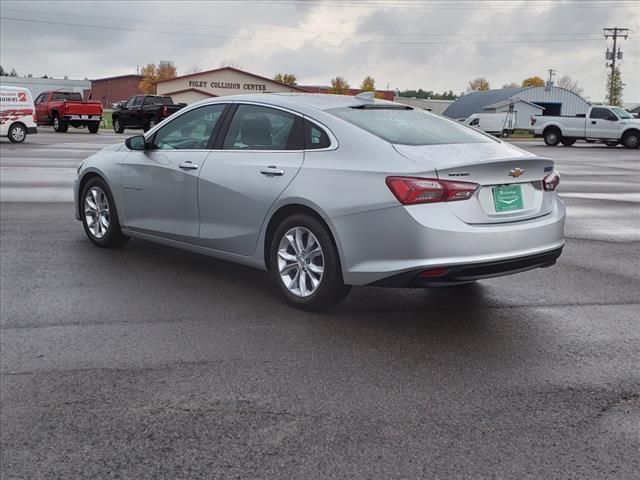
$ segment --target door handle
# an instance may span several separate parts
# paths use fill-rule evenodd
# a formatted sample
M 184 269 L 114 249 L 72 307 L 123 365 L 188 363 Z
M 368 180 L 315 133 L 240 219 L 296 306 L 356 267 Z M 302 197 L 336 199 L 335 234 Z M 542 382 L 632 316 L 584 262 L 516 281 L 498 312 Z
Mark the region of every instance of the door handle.
M 284 175 L 285 171 L 276 167 L 277 166 L 269 166 L 260 170 L 260 173 L 267 176 L 280 176 Z
M 594 119 L 593 121 L 592 119 L 591 124 L 597 124 L 597 123 Z
M 190 161 L 186 161 L 179 165 L 180 170 L 181 169 L 186 170 L 194 170 L 198 168 L 198 165 L 193 163 Z

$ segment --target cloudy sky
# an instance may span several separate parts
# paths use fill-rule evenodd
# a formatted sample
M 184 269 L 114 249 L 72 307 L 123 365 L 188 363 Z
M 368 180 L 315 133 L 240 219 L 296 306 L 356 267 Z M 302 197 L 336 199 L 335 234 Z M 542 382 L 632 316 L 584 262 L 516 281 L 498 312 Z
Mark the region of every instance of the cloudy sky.
M 196 67 L 207 70 L 228 62 L 250 72 L 270 77 L 277 72 L 295 72 L 300 84 L 327 84 L 333 76 L 342 75 L 355 87 L 368 75 L 374 76 L 377 88 L 441 90 L 465 91 L 469 79 L 484 75 L 495 89 L 535 74 L 546 78 L 548 68 L 558 70 L 557 76 L 570 75 L 585 89 L 585 96 L 595 101 L 603 100 L 606 82 L 604 26 L 631 28 L 629 39 L 620 41 L 624 57 L 622 67 L 626 102 L 640 102 L 640 0 L 538 0 L 534 1 L 462 0 L 338 0 L 138 1 L 1 1 L 0 62 L 5 69 L 14 68 L 21 74 L 98 78 L 135 72 L 138 65 L 172 59 L 181 75 Z

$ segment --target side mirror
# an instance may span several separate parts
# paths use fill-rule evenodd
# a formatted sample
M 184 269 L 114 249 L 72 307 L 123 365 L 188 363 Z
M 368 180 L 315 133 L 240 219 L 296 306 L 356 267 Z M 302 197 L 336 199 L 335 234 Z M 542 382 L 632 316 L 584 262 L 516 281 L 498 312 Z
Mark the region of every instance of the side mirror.
M 143 135 L 139 135 L 131 137 L 126 139 L 125 144 L 129 150 L 143 151 L 147 149 L 147 146 L 145 138 Z

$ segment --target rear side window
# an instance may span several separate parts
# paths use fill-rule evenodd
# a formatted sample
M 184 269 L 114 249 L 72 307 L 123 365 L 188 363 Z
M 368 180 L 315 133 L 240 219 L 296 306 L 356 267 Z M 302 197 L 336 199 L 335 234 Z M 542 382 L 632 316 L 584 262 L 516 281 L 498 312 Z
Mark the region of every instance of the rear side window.
M 304 149 L 319 149 L 326 148 L 330 147 L 331 143 L 330 139 L 328 135 L 324 129 L 309 121 L 305 119 L 305 140 Z
M 304 146 L 302 118 L 284 111 L 256 105 L 239 105 L 229 126 L 222 149 L 239 150 L 301 150 Z
M 497 141 L 473 129 L 450 120 L 434 115 L 422 110 L 378 107 L 374 108 L 348 108 L 329 109 L 330 113 L 356 126 L 393 144 L 414 145 L 462 144 L 467 143 L 491 143 Z

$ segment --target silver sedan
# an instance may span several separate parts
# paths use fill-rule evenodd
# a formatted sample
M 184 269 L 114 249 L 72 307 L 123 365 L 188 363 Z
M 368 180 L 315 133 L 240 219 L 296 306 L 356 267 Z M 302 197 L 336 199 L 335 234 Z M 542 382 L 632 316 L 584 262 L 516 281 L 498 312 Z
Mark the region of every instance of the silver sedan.
M 552 160 L 536 156 L 456 122 L 400 104 L 375 100 L 368 95 L 350 96 L 299 94 L 271 94 L 216 98 L 191 105 L 140 136 L 128 138 L 125 144 L 111 146 L 92 156 L 79 167 L 75 187 L 76 214 L 90 240 L 99 247 L 119 247 L 132 236 L 268 270 L 289 302 L 302 309 L 322 309 L 343 299 L 353 284 L 405 287 L 448 286 L 553 265 L 564 247 L 565 207 L 555 191 L 560 181 Z

